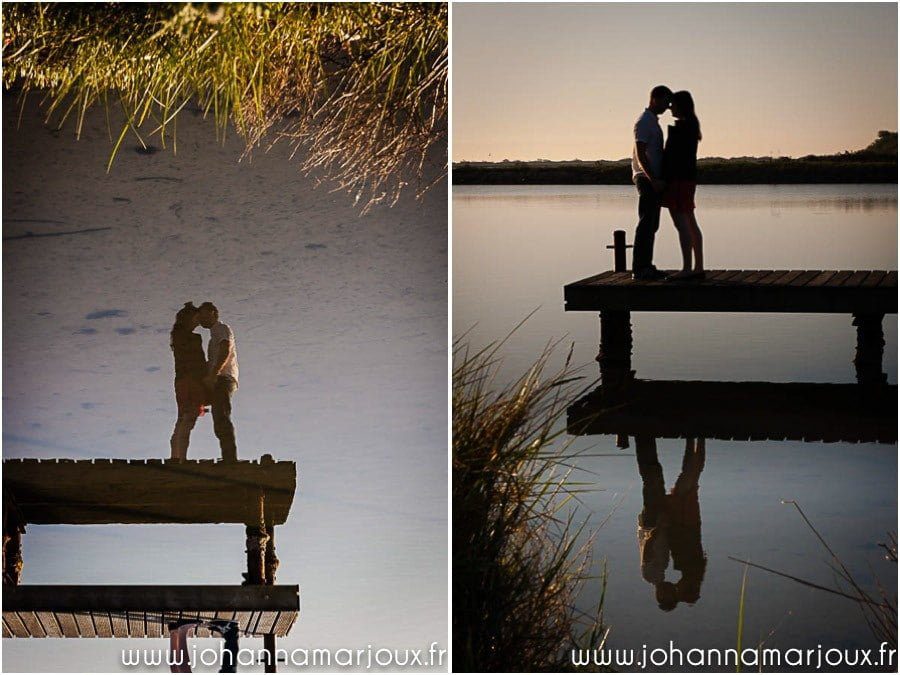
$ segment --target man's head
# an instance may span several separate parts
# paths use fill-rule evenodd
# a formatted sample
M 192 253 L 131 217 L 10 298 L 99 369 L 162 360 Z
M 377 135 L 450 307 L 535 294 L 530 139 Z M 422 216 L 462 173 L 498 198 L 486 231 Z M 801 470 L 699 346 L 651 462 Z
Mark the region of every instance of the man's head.
M 677 605 L 679 600 L 677 587 L 673 583 L 664 581 L 656 585 L 656 598 L 659 608 L 666 612 L 674 610 Z
M 672 92 L 666 85 L 658 85 L 651 90 L 648 108 L 658 116 L 667 110 L 671 102 Z
M 219 314 L 218 310 L 214 304 L 208 301 L 201 304 L 199 308 L 199 322 L 201 326 L 208 329 L 217 323 Z

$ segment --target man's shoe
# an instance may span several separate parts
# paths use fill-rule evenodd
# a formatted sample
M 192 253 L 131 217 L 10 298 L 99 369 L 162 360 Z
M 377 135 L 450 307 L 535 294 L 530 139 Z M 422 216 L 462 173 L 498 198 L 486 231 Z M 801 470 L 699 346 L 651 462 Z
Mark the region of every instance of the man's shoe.
M 632 276 L 634 280 L 657 281 L 667 279 L 669 275 L 653 267 L 634 272 Z

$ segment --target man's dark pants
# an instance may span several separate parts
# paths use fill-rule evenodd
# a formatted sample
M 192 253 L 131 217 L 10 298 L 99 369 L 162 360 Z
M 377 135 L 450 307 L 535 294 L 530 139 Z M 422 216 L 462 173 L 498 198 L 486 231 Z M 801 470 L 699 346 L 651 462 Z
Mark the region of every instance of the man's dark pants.
M 655 235 L 659 227 L 661 203 L 661 195 L 655 191 L 650 180 L 640 174 L 636 179 L 636 185 L 639 195 L 638 212 L 639 218 L 635 234 L 634 243 L 632 271 L 637 273 L 651 269 L 652 264 Z
M 219 375 L 216 380 L 213 391 L 211 401 L 214 432 L 219 441 L 223 460 L 236 462 L 237 458 L 234 428 L 231 418 L 231 398 L 237 387 L 235 380 L 230 377 Z

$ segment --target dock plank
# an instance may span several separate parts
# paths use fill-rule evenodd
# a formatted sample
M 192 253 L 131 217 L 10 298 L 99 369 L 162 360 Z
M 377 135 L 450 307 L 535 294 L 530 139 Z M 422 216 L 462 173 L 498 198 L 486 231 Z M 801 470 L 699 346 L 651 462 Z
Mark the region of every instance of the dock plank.
M 713 282 L 718 283 L 730 283 L 734 281 L 737 277 L 743 274 L 743 270 L 725 270 L 717 274 Z
M 74 616 L 79 635 L 82 637 L 96 637 L 96 630 L 92 618 L 89 613 L 83 612 L 74 612 Z
M 615 273 L 614 271 L 606 271 L 596 275 L 588 278 L 584 280 L 584 283 L 589 284 L 593 284 Z
M 796 279 L 803 274 L 803 270 L 794 270 L 789 272 L 775 282 L 776 285 L 787 285 L 791 283 Z
M 807 285 L 810 281 L 818 276 L 821 272 L 817 270 L 805 270 L 787 285 L 794 287 L 802 287 Z
M 10 612 L 4 611 L 3 614 L 4 622 L 9 628 L 14 637 L 28 637 L 31 635 L 17 612 Z
M 864 280 L 874 272 L 866 271 L 855 271 L 850 277 L 846 279 L 842 285 L 846 288 L 856 287 L 861 286 Z
M 897 288 L 897 271 L 895 270 L 893 271 L 889 271 L 878 285 L 879 288 L 890 287 Z
M 841 287 L 845 281 L 849 279 L 854 273 L 852 270 L 843 270 L 834 275 L 826 284 L 830 287 Z
M 105 611 L 93 610 L 93 616 L 97 637 L 104 638 L 113 637 L 112 624 L 109 613 L 109 611 Z
M 273 633 L 275 625 L 280 612 L 265 611 L 267 612 L 260 612 L 260 616 L 254 632 L 259 635 Z
M 733 270 L 712 270 L 707 272 L 706 281 L 707 283 L 725 279 L 726 278 L 735 274 L 737 272 Z
M 830 271 L 824 271 L 820 273 L 808 282 L 805 286 L 807 288 L 821 287 L 828 283 L 838 272 L 832 270 Z
M 859 286 L 866 287 L 874 287 L 878 285 L 883 279 L 887 272 L 882 270 L 878 270 L 870 273 L 867 277 Z
M 19 616 L 29 633 L 38 637 L 44 637 L 49 633 L 44 628 L 41 621 L 37 617 L 34 612 L 20 612 Z
M 770 272 L 757 281 L 761 285 L 769 285 L 778 284 L 780 280 L 792 272 L 788 270 L 779 270 Z
M 64 637 L 70 638 L 80 636 L 79 628 L 73 613 L 69 612 L 56 613 L 56 618 L 62 631 Z

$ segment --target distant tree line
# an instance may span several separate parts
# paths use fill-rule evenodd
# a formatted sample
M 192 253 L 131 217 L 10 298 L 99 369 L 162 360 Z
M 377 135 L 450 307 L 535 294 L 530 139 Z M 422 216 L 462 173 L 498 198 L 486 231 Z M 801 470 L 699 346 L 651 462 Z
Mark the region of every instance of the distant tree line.
M 810 155 L 799 158 L 779 157 L 706 158 L 698 160 L 698 182 L 704 184 L 780 184 L 817 183 L 896 183 L 898 178 L 897 163 L 897 132 L 880 131 L 876 140 L 864 149 L 832 155 Z M 616 161 L 546 161 L 461 162 L 453 164 L 453 183 L 458 185 L 473 184 L 632 184 L 630 158 Z

